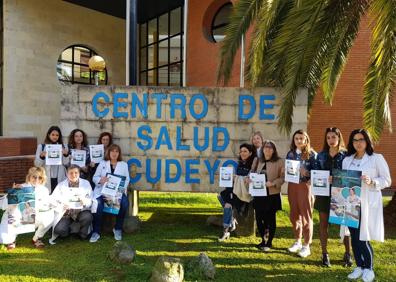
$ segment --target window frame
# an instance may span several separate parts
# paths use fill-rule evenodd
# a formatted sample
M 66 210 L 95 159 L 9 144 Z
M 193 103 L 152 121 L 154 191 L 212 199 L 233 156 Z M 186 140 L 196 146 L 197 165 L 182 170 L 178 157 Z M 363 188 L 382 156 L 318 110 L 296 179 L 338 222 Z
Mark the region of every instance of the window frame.
M 219 7 L 212 19 L 210 31 L 211 39 L 212 39 L 214 43 L 218 43 L 222 41 L 217 41 L 214 36 L 214 32 L 217 28 L 218 29 L 225 27 L 229 25 L 229 23 L 230 22 L 217 25 L 214 24 L 217 17 L 221 11 L 223 9 L 227 6 L 233 6 L 233 3 L 231 2 L 227 2 L 225 3 Z
M 89 59 L 93 56 L 98 55 L 94 50 L 84 45 L 79 44 L 75 44 L 69 46 L 62 50 L 62 51 L 58 58 L 57 63 L 57 67 L 59 63 L 71 64 L 72 69 L 71 70 L 71 80 L 62 79 L 58 77 L 58 81 L 62 83 L 78 84 L 87 85 L 95 85 L 95 79 L 93 71 L 90 69 L 88 64 L 81 63 L 77 62 L 75 62 L 74 54 L 75 48 L 83 48 L 89 51 Z M 89 69 L 89 83 L 87 82 L 76 81 L 74 77 L 74 69 L 75 65 L 79 66 L 86 67 Z M 72 53 L 72 57 L 71 61 L 67 60 L 60 59 L 63 53 L 70 48 Z M 104 69 L 105 74 L 105 78 L 104 85 L 108 85 L 108 75 L 107 68 Z M 58 73 L 58 67 L 57 69 L 57 75 Z

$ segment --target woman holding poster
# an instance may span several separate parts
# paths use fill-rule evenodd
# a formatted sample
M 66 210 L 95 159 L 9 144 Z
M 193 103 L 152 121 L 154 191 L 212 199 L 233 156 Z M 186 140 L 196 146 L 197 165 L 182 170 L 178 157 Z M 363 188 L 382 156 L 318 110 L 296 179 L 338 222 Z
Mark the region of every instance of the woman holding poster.
M 34 187 L 35 201 L 35 208 L 29 206 L 28 202 L 25 203 L 25 208 L 20 216 L 23 218 L 24 213 L 26 218 L 32 220 L 35 224 L 36 230 L 32 240 L 33 245 L 37 248 L 43 248 L 44 244 L 41 239 L 50 228 L 51 228 L 54 217 L 54 213 L 50 206 L 50 197 L 48 188 L 43 185 L 46 183 L 46 176 L 44 168 L 40 167 L 31 167 L 28 172 L 25 183 L 21 184 L 14 184 L 13 188 Z M 10 230 L 5 229 L 9 218 L 7 212 L 4 212 L 1 223 L 0 240 L 3 244 L 7 244 L 7 250 L 13 250 L 16 246 L 15 240 L 17 235 Z
M 258 158 L 262 157 L 262 150 L 264 139 L 262 133 L 259 131 L 255 131 L 252 136 L 251 139 L 251 144 L 253 145 L 255 149 L 254 156 L 258 157 Z
M 263 146 L 263 153 L 261 157 L 255 159 L 253 163 L 251 172 L 265 175 L 266 182 L 265 184 L 267 191 L 267 196 L 253 196 L 253 206 L 255 210 L 256 223 L 262 240 L 256 247 L 260 250 L 267 252 L 272 248 L 272 241 L 275 235 L 276 227 L 276 213 L 278 210 L 282 210 L 281 197 L 281 187 L 284 182 L 284 175 L 283 171 L 284 165 L 284 161 L 279 157 L 275 143 L 269 140 L 265 140 Z M 268 228 L 268 239 L 265 241 L 265 229 Z
M 288 182 L 288 199 L 290 207 L 290 220 L 292 224 L 293 232 L 296 240 L 291 247 L 287 250 L 292 253 L 296 253 L 301 257 L 306 257 L 310 255 L 310 245 L 312 241 L 313 230 L 312 209 L 314 199 L 311 193 L 311 188 L 308 183 L 310 179 L 310 170 L 313 169 L 316 157 L 316 152 L 310 147 L 310 139 L 307 133 L 300 129 L 293 134 L 290 150 L 287 154 L 286 159 L 299 162 L 299 170 L 296 175 L 299 175 L 298 184 L 294 183 Z M 304 236 L 304 243 L 300 242 Z
M 97 242 L 100 238 L 101 227 L 102 223 L 102 217 L 105 206 L 105 200 L 117 201 L 119 208 L 118 214 L 116 216 L 116 222 L 113 231 L 115 240 L 122 240 L 122 230 L 125 216 L 126 216 L 129 204 L 127 196 L 127 189 L 130 179 L 128 166 L 126 162 L 122 161 L 122 157 L 121 148 L 115 144 L 111 144 L 106 151 L 104 160 L 99 165 L 93 177 L 93 181 L 96 185 L 94 191 L 94 198 L 97 202 L 97 206 L 96 211 L 93 210 L 94 221 L 93 222 L 93 232 L 90 239 L 91 243 Z M 103 189 L 109 181 L 110 175 L 123 179 L 120 182 L 115 198 L 114 196 L 103 195 Z
M 382 196 L 381 189 L 391 186 L 391 180 L 389 168 L 387 163 L 382 155 L 374 153 L 372 142 L 368 132 L 364 129 L 356 129 L 351 132 L 349 139 L 347 156 L 343 161 L 342 168 L 346 170 L 353 170 L 362 172 L 361 194 L 360 195 L 361 204 L 360 211 L 360 222 L 358 228 L 348 227 L 351 235 L 352 247 L 357 267 L 348 276 L 349 279 L 358 279 L 362 277 L 363 281 L 373 281 L 375 277 L 373 269 L 373 249 L 370 243 L 371 240 L 384 241 L 384 230 L 383 215 Z
M 63 140 L 61 131 L 58 126 L 51 126 L 48 130 L 43 144 L 39 144 L 36 151 L 34 165 L 40 167 L 44 167 L 47 177 L 47 181 L 45 185 L 51 193 L 55 189 L 56 185 L 62 181 L 66 178 L 66 171 L 65 167 L 68 163 L 68 151 L 67 147 L 63 145 Z M 46 157 L 47 153 L 46 146 L 49 145 L 54 145 L 59 143 L 62 147 L 62 155 L 61 163 L 57 165 L 52 165 L 46 164 Z
M 233 187 L 226 188 L 219 194 L 218 198 L 223 208 L 223 232 L 222 236 L 217 239 L 221 242 L 227 240 L 230 236 L 230 232 L 234 231 L 236 227 L 236 221 L 233 217 L 233 207 L 235 208 L 241 200 L 233 193 Z M 236 177 L 241 176 L 246 177 L 249 173 L 251 169 L 254 158 L 254 147 L 249 144 L 245 143 L 240 146 L 238 165 L 236 171 Z
M 68 165 L 71 165 L 73 161 L 72 162 L 73 154 L 73 150 L 85 151 L 85 162 L 82 164 L 78 164 L 76 165 L 80 166 L 80 177 L 84 179 L 89 180 L 89 175 L 90 155 L 88 145 L 87 135 L 86 134 L 83 130 L 79 129 L 76 129 L 72 130 L 69 136 L 68 142 L 69 150 L 69 161 Z
M 314 168 L 316 170 L 325 170 L 330 171 L 330 175 L 332 175 L 332 169 L 342 169 L 342 162 L 346 155 L 346 149 L 341 131 L 336 127 L 326 128 L 322 152 L 318 153 Z M 329 221 L 328 223 L 330 208 L 330 197 L 331 193 L 327 196 L 315 196 L 315 200 L 314 207 L 319 213 L 320 225 L 319 230 L 322 253 L 322 265 L 330 267 L 330 260 L 327 249 Z M 348 236 L 345 236 L 343 241 L 345 248 L 344 258 L 343 258 L 345 266 L 351 266 L 352 262 L 350 252 L 350 241 Z

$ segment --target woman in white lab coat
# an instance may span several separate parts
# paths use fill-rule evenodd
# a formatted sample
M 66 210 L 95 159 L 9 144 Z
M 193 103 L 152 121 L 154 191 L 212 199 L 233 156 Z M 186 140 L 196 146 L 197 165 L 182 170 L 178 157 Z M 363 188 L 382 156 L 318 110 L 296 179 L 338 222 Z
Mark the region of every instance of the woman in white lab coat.
M 121 148 L 115 144 L 110 145 L 106 151 L 104 160 L 99 165 L 93 177 L 93 181 L 96 185 L 94 191 L 94 198 L 97 202 L 97 208 L 92 210 L 94 219 L 93 224 L 93 232 L 89 241 L 93 243 L 99 240 L 102 222 L 102 217 L 105 206 L 105 201 L 110 202 L 121 201 L 116 205 L 119 205 L 119 210 L 116 216 L 116 222 L 113 231 L 115 240 L 122 240 L 122 229 L 125 217 L 127 213 L 129 202 L 127 196 L 127 189 L 130 179 L 128 166 L 126 162 L 122 161 L 122 157 Z M 123 190 L 123 192 L 117 196 L 122 198 L 117 200 L 115 197 L 110 197 L 102 195 L 103 185 L 109 180 L 108 175 L 111 174 L 122 178 L 120 186 Z
M 371 139 L 368 133 L 365 129 L 354 129 L 350 135 L 348 145 L 348 156 L 343 161 L 342 168 L 348 170 L 355 170 L 362 171 L 361 196 L 361 207 L 359 228 L 348 227 L 351 234 L 352 248 L 357 266 L 352 273 L 348 275 L 348 279 L 357 279 L 362 277 L 363 281 L 373 281 L 375 277 L 373 269 L 373 249 L 369 240 L 384 241 L 383 206 L 381 189 L 391 186 L 391 180 L 389 168 L 387 163 L 382 155 L 374 153 Z
M 35 197 L 35 209 L 29 207 L 30 212 L 26 215 L 27 219 L 35 219 L 36 230 L 32 240 L 33 245 L 37 248 L 42 248 L 45 244 L 40 240 L 51 227 L 54 217 L 54 212 L 50 205 L 50 197 L 48 188 L 43 185 L 46 183 L 46 176 L 44 168 L 40 167 L 31 167 L 26 177 L 26 183 L 20 184 L 14 184 L 14 188 L 34 187 Z M 12 251 L 16 246 L 16 240 L 17 234 L 13 232 L 13 228 L 8 225 L 9 216 L 9 212 L 6 208 L 6 211 L 3 215 L 0 228 L 0 242 L 7 245 L 7 249 Z M 29 206 L 26 201 L 25 206 Z M 20 218 L 24 215 L 23 214 L 20 214 Z M 26 209 L 25 207 L 24 213 L 26 213 Z

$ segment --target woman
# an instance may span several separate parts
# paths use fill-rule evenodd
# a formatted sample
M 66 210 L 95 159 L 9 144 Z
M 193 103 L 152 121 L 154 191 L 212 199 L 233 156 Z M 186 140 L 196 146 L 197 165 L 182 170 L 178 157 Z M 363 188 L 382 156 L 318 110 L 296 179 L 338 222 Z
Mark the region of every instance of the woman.
M 107 148 L 114 143 L 113 142 L 112 134 L 108 132 L 102 132 L 99 136 L 97 143 L 99 145 L 101 145 L 101 143 L 104 147 L 104 152 L 106 152 Z M 96 163 L 92 162 L 91 161 L 89 170 L 90 172 L 90 182 L 92 187 L 94 188 L 95 186 L 95 184 L 92 179 L 93 179 L 93 177 L 99 164 L 100 163 Z
M 13 185 L 13 188 L 34 187 L 35 197 L 35 208 L 32 208 L 28 202 L 25 203 L 25 208 L 21 215 L 22 218 L 25 212 L 26 214 L 25 222 L 32 220 L 35 222 L 36 230 L 32 240 L 33 245 L 37 248 L 41 248 L 45 246 L 41 239 L 50 228 L 51 228 L 54 217 L 54 213 L 50 206 L 50 197 L 48 188 L 43 185 L 46 183 L 46 176 L 44 168 L 40 167 L 31 167 L 26 177 L 26 183 Z M 1 243 L 7 244 L 7 250 L 13 250 L 16 246 L 15 240 L 17 235 L 10 230 L 6 230 L 9 218 L 7 210 L 3 215 L 1 223 L 2 227 L 0 229 L 2 229 L 0 238 L 3 242 Z M 29 213 L 26 212 L 30 209 Z
M 312 241 L 313 229 L 312 211 L 313 201 L 313 197 L 311 193 L 311 188 L 309 184 L 310 176 L 310 172 L 314 165 L 316 157 L 316 152 L 310 147 L 310 139 L 307 133 L 300 129 L 293 134 L 290 150 L 287 154 L 286 159 L 291 160 L 295 160 L 300 162 L 300 176 L 298 184 L 289 182 L 288 185 L 288 199 L 290 207 L 290 220 L 292 224 L 294 235 L 296 240 L 291 247 L 287 250 L 292 253 L 296 253 L 301 257 L 306 257 L 310 255 L 310 245 Z M 302 245 L 301 240 L 304 236 L 304 242 Z
M 272 248 L 272 241 L 275 235 L 276 227 L 276 212 L 282 209 L 281 198 L 281 187 L 284 182 L 284 173 L 283 175 L 284 162 L 278 155 L 277 149 L 275 143 L 272 141 L 268 140 L 263 143 L 263 153 L 260 158 L 256 158 L 253 166 L 252 172 L 261 174 L 265 174 L 267 194 L 267 196 L 257 196 L 253 197 L 253 206 L 255 210 L 256 222 L 262 242 L 255 246 L 260 250 L 267 252 Z M 265 229 L 268 228 L 268 239 L 265 238 Z
M 58 183 L 62 181 L 66 178 L 66 171 L 65 167 L 68 163 L 68 151 L 67 147 L 63 145 L 63 139 L 61 131 L 58 126 L 51 126 L 48 130 L 43 144 L 39 144 L 37 147 L 34 164 L 38 167 L 43 167 L 48 177 L 45 185 L 51 193 L 53 191 Z M 63 148 L 63 152 L 62 163 L 61 165 L 46 165 L 45 160 L 47 152 L 45 150 L 45 144 L 61 144 Z
M 262 133 L 259 131 L 255 131 L 257 132 L 254 132 L 251 138 L 251 143 L 254 147 L 255 148 L 254 155 L 255 156 L 259 157 L 258 158 L 262 157 L 262 148 L 264 140 Z
M 129 204 L 127 193 L 127 189 L 129 182 L 129 171 L 127 163 L 122 160 L 121 148 L 117 144 L 112 144 L 107 149 L 104 160 L 99 165 L 92 180 L 96 184 L 94 192 L 94 198 L 97 202 L 97 208 L 95 213 L 94 211 L 93 232 L 89 242 L 93 243 L 99 240 L 101 229 L 104 204 L 105 200 L 111 200 L 101 194 L 103 185 L 108 181 L 108 174 L 119 176 L 123 179 L 120 185 L 123 192 L 121 195 L 121 199 L 112 199 L 112 201 L 119 200 L 120 202 L 119 207 L 119 211 L 116 217 L 116 222 L 113 231 L 115 240 L 122 240 L 122 230 L 125 216 L 126 216 Z
M 113 141 L 112 134 L 108 132 L 102 132 L 99 136 L 97 143 L 98 144 L 103 144 L 104 146 L 105 152 L 108 147 L 109 146 L 113 144 Z
M 234 231 L 236 227 L 236 222 L 233 218 L 233 206 L 236 210 L 240 204 L 241 200 L 233 193 L 233 188 L 234 190 L 236 183 L 234 181 L 234 187 L 227 188 L 222 191 L 218 197 L 219 200 L 223 208 L 223 232 L 222 236 L 218 238 L 219 241 L 223 241 L 227 240 L 230 236 L 230 232 Z M 252 145 L 245 143 L 240 146 L 238 165 L 236 171 L 236 176 L 240 176 L 245 177 L 249 174 L 254 158 L 254 149 Z
M 354 129 L 350 135 L 347 149 L 348 151 L 347 156 L 343 161 L 342 168 L 348 170 L 353 170 L 362 171 L 361 195 L 360 220 L 358 228 L 348 227 L 351 235 L 352 248 L 357 267 L 348 275 L 348 279 L 357 279 L 361 277 L 365 282 L 374 280 L 375 276 L 373 269 L 373 249 L 370 243 L 370 240 L 384 241 L 384 230 L 383 215 L 382 196 L 381 189 L 391 186 L 391 180 L 389 168 L 387 163 L 382 155 L 374 153 L 373 145 L 368 133 L 365 129 Z
M 80 168 L 75 165 L 70 165 L 67 169 L 67 179 L 58 184 L 51 196 L 51 203 L 56 207 L 52 238 L 49 240 L 50 244 L 55 244 L 55 239 L 59 236 L 63 238 L 67 237 L 72 233 L 77 234 L 81 239 L 85 239 L 88 237 L 89 231 L 92 221 L 91 207 L 92 203 L 92 188 L 87 180 L 80 178 Z
M 330 175 L 332 175 L 332 169 L 341 169 L 343 160 L 346 155 L 346 151 L 343 137 L 340 130 L 336 127 L 331 127 L 326 129 L 322 151 L 317 156 L 314 168 L 316 170 L 326 170 L 330 171 Z M 322 251 L 322 265 L 329 267 L 331 266 L 327 249 L 328 235 L 328 229 L 329 225 L 328 221 L 330 209 L 330 192 L 329 196 L 316 196 L 315 201 L 314 208 L 319 212 L 320 226 L 319 232 Z M 350 241 L 348 236 L 345 236 L 343 241 L 345 246 L 344 261 L 344 265 L 350 267 L 352 264 L 350 252 Z
M 69 154 L 69 166 L 70 164 L 71 158 L 71 154 L 73 150 L 83 150 L 86 152 L 86 156 L 85 165 L 81 167 L 80 168 L 80 177 L 84 179 L 89 180 L 89 166 L 91 162 L 90 161 L 90 156 L 87 137 L 86 133 L 82 130 L 80 129 L 73 129 L 69 136 L 68 143 L 70 153 Z

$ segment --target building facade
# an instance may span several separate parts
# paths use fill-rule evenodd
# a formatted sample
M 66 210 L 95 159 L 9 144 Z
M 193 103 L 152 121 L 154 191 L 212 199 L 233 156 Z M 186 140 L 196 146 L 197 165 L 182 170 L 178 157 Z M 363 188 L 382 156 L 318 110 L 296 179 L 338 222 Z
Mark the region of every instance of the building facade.
M 128 25 L 126 19 L 127 0 L 110 1 L 56 0 L 2 0 L 1 42 L 2 54 L 0 61 L 1 72 L 0 85 L 1 125 L 2 135 L 10 137 L 27 137 L 36 136 L 41 143 L 48 126 L 60 123 L 60 93 L 65 84 L 75 83 L 92 84 L 92 74 L 87 67 L 87 58 L 93 54 L 101 55 L 106 60 L 106 71 L 101 77 L 101 84 L 114 85 L 126 85 L 128 73 Z M 162 1 L 149 0 L 138 1 L 137 49 L 137 61 L 138 85 L 217 87 L 216 74 L 219 59 L 219 51 L 227 16 L 234 1 L 224 0 L 176 0 Z M 320 151 L 323 143 L 325 127 L 335 126 L 340 127 L 346 140 L 351 129 L 362 127 L 362 103 L 363 83 L 369 60 L 370 36 L 368 20 L 364 20 L 361 25 L 359 35 L 349 56 L 347 65 L 337 87 L 335 98 L 332 106 L 324 104 L 321 93 L 316 96 L 308 122 L 308 130 L 315 150 Z M 375 150 L 384 154 L 391 168 L 392 177 L 396 180 L 396 153 L 392 148 L 395 139 L 392 134 L 385 131 Z M 229 86 L 237 87 L 244 84 L 241 80 L 241 58 L 238 52 Z M 392 116 L 395 121 L 396 106 L 392 105 Z M 272 138 L 265 133 L 265 138 Z

